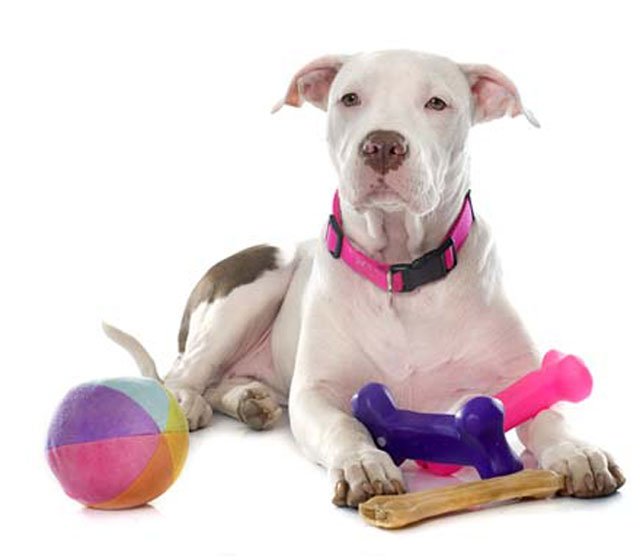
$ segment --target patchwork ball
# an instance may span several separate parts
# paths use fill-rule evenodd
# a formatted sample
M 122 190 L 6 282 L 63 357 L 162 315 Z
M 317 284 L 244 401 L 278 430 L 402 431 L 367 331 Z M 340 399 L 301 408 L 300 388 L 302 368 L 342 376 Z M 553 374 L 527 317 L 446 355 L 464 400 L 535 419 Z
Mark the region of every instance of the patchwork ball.
M 57 409 L 49 428 L 46 449 L 48 463 L 65 491 L 70 497 L 92 508 L 107 509 L 120 509 L 134 507 L 144 504 L 165 492 L 177 478 L 185 462 L 188 450 L 189 439 L 187 419 L 172 394 L 156 381 L 144 378 L 116 378 L 85 383 L 74 388 L 65 397 Z

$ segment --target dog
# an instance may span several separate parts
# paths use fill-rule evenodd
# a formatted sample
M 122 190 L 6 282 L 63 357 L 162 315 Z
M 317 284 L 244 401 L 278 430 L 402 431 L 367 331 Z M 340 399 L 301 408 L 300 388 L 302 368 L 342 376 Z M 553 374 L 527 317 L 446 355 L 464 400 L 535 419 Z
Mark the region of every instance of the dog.
M 335 505 L 354 507 L 375 495 L 405 493 L 402 472 L 350 412 L 350 398 L 363 384 L 375 381 L 387 384 L 401 408 L 446 413 L 472 394 L 494 394 L 540 365 L 540 356 L 522 321 L 504 294 L 498 257 L 488 226 L 470 205 L 467 137 L 471 126 L 505 116 L 524 115 L 534 126 L 539 124 L 523 106 L 516 86 L 501 72 L 487 65 L 459 64 L 440 56 L 404 50 L 319 57 L 295 73 L 282 101 L 273 108 L 299 107 L 308 102 L 327 113 L 329 153 L 340 180 L 331 218 L 317 239 L 299 244 L 291 257 L 270 244 L 252 247 L 223 260 L 207 271 L 190 295 L 180 324 L 178 357 L 163 381 L 185 411 L 191 431 L 210 424 L 214 410 L 235 418 L 258 430 L 272 427 L 288 405 L 292 433 L 304 454 L 328 470 Z M 520 440 L 542 467 L 566 475 L 566 494 L 583 498 L 613 494 L 624 482 L 624 476 L 610 454 L 571 435 L 560 412 L 551 407 L 517 429 Z M 136 338 L 106 324 L 107 334 L 131 353 L 144 374 L 160 380 L 153 360 Z

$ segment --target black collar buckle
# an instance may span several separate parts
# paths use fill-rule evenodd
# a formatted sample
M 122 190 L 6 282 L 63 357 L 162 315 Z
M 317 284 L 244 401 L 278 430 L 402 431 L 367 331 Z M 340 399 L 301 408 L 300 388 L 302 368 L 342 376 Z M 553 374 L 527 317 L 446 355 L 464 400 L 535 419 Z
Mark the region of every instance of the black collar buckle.
M 343 231 L 337 220 L 332 213 L 329 218 L 327 233 L 331 230 L 333 231 L 336 237 L 336 244 L 334 248 L 329 250 L 330 254 L 337 259 L 341 256 L 344 235 Z
M 455 246 L 452 239 L 450 238 L 437 248 L 421 256 L 410 263 L 392 264 L 389 270 L 391 276 L 394 272 L 399 272 L 402 276 L 402 292 L 409 292 L 422 285 L 442 279 L 457 265 L 457 256 Z M 452 251 L 453 261 L 451 267 L 447 268 L 445 256 L 448 250 Z

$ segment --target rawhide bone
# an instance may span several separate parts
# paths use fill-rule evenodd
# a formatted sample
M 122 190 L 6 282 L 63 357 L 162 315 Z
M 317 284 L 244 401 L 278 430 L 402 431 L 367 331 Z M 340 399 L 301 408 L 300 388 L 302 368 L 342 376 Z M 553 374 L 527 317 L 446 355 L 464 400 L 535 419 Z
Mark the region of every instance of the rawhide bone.
M 483 479 L 512 473 L 522 469 L 522 464 L 513 452 L 506 441 L 503 429 L 504 418 L 502 404 L 494 398 L 482 396 L 473 398 L 466 402 L 455 415 L 420 413 L 396 408 L 390 393 L 384 385 L 377 383 L 370 383 L 361 388 L 352 400 L 352 410 L 355 417 L 367 427 L 378 447 L 386 451 L 398 466 L 406 459 L 417 459 L 474 466 Z
M 433 517 L 465 510 L 490 503 L 525 498 L 549 498 L 565 488 L 565 477 L 549 470 L 532 470 L 528 469 L 517 473 L 476 482 L 458 484 L 420 492 L 401 495 L 383 495 L 374 497 L 359 505 L 359 515 L 369 523 L 380 528 L 391 529 L 401 528 Z

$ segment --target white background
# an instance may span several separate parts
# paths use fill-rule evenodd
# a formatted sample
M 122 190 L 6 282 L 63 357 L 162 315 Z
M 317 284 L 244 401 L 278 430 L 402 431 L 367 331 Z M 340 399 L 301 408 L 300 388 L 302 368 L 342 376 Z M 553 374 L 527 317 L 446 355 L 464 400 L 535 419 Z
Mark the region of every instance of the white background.
M 1 261 L 0 319 L 3 353 L 2 548 L 16 558 L 51 556 L 68 558 L 251 557 L 411 557 L 452 558 L 606 556 L 629 558 L 638 516 L 638 286 L 638 119 L 637 21 L 630 2 L 375 2 L 219 2 L 65 1 L 37 3 L 23 0 L 0 3 L 0 231 Z M 630 481 L 618 496 L 598 501 L 559 500 L 515 505 L 441 519 L 392 534 L 366 526 L 353 512 L 333 508 L 326 474 L 299 455 L 284 421 L 271 433 L 252 433 L 239 424 L 217 416 L 214 426 L 193 436 L 189 462 L 175 486 L 149 508 L 111 514 L 86 510 L 65 497 L 45 464 L 43 447 L 47 424 L 58 401 L 75 384 L 95 378 L 138 374 L 131 360 L 102 336 L 99 320 L 106 319 L 138 335 L 165 371 L 175 356 L 178 322 L 189 291 L 206 268 L 231 252 L 260 241 L 288 242 L 315 236 L 324 225 L 336 181 L 325 147 L 323 114 L 311 107 L 268 113 L 297 68 L 321 54 L 404 47 L 440 53 L 459 61 L 492 63 L 512 78 L 543 126 L 537 131 L 522 118 L 486 124 L 471 132 L 472 184 L 476 209 L 491 222 L 502 254 L 508 288 L 542 349 L 554 347 L 583 356 L 597 380 L 592 398 L 568 411 L 579 432 L 614 452 Z M 438 482 L 407 472 L 412 489 Z

